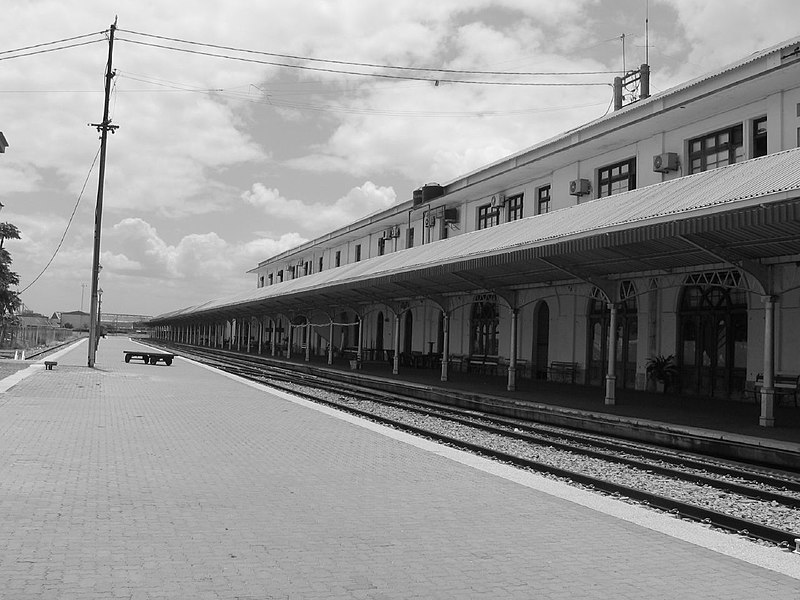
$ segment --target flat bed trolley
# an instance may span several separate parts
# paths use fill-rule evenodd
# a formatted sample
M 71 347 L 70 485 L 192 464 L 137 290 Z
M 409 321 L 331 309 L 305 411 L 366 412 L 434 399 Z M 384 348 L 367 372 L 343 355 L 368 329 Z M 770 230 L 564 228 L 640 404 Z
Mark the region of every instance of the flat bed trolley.
M 126 350 L 124 353 L 124 359 L 127 364 L 134 358 L 141 359 L 146 364 L 156 365 L 161 360 L 168 366 L 171 365 L 174 358 L 174 354 L 150 351 L 143 351 L 135 350 L 137 351 Z

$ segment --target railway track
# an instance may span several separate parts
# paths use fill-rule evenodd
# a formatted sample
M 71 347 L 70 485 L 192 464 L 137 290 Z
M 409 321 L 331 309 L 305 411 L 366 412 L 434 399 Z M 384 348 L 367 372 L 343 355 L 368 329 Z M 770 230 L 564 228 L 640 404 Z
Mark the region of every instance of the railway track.
M 800 477 L 793 473 L 684 452 L 547 425 L 542 425 L 419 400 L 340 382 L 282 367 L 267 365 L 256 358 L 224 352 L 180 347 L 179 354 L 217 368 L 424 437 L 527 469 L 542 473 L 633 502 L 791 550 L 800 551 Z

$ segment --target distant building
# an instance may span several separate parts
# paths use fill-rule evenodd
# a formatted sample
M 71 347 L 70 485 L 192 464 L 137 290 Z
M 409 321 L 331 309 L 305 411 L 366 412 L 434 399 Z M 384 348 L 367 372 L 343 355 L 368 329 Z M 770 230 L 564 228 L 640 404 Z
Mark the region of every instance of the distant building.
M 28 327 L 35 326 L 47 326 L 51 327 L 57 325 L 51 318 L 48 318 L 43 315 L 35 313 L 27 313 L 16 316 L 19 325 Z
M 57 323 L 61 327 L 71 328 L 77 330 L 89 330 L 90 314 L 82 311 L 70 311 L 66 312 L 54 312 L 50 320 Z
M 0 132 L 0 153 L 4 153 L 6 149 L 9 145 L 7 141 L 2 132 Z

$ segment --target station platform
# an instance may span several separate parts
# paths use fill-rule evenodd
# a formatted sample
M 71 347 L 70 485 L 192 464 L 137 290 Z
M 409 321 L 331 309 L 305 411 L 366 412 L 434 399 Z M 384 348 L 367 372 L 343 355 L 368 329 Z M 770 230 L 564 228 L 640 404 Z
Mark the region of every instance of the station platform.
M 788 396 L 775 406 L 775 427 L 759 426 L 760 405 L 750 396 L 742 401 L 621 389 L 617 389 L 615 405 L 605 405 L 603 387 L 553 382 L 518 376 L 515 391 L 507 391 L 507 378 L 501 374 L 471 373 L 452 368 L 447 383 L 440 380 L 440 368 L 414 368 L 402 365 L 398 374 L 392 374 L 392 367 L 386 361 L 365 361 L 355 371 L 346 359 L 336 358 L 331 366 L 324 357 L 313 357 L 307 362 L 304 357 L 295 355 L 288 359 L 254 351 L 248 355 L 258 357 L 266 363 L 291 364 L 293 368 L 335 377 L 344 381 L 363 383 L 375 389 L 474 408 L 485 402 L 501 407 L 500 413 L 562 426 L 584 428 L 599 433 L 734 459 L 769 465 L 788 470 L 800 470 L 800 410 Z M 166 344 L 175 352 L 192 351 L 193 347 L 180 344 Z
M 800 594 L 800 555 L 744 540 L 417 438 L 220 373 L 179 358 L 171 366 L 124 362 L 123 351 L 137 346 L 123 337 L 101 339 L 95 369 L 88 369 L 86 340 L 50 359 L 59 363 L 52 371 L 37 363 L 0 381 L 0 597 L 19 599 L 181 598 L 206 599 L 342 599 L 719 598 L 797 598 Z

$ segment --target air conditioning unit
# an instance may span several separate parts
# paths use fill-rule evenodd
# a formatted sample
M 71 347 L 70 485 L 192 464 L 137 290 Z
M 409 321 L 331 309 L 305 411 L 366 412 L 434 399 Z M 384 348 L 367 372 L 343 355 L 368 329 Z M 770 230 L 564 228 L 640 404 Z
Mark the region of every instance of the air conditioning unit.
M 444 211 L 444 221 L 447 225 L 447 223 L 458 223 L 459 217 L 459 213 L 457 208 L 446 208 Z
M 589 180 L 581 178 L 582 179 L 571 180 L 569 187 L 569 192 L 571 195 L 580 196 L 589 194 L 591 190 L 591 185 Z
M 424 217 L 424 226 L 427 228 L 432 228 L 435 226 L 436 222 L 436 216 L 431 214 L 429 214 Z
M 496 194 L 491 197 L 490 203 L 492 208 L 498 208 L 504 206 L 506 198 L 504 194 Z
M 400 226 L 398 225 L 394 225 L 390 230 L 390 237 L 395 238 L 399 238 L 400 234 Z
M 662 154 L 653 156 L 653 171 L 663 173 L 679 170 L 679 162 L 677 153 L 672 152 L 662 153 Z

